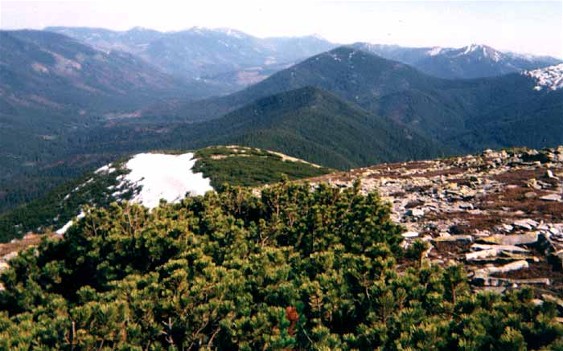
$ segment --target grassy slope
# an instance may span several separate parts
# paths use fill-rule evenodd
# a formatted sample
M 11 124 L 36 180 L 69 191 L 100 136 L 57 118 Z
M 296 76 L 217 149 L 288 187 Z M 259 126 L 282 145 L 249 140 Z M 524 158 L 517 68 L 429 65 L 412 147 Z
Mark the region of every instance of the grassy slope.
M 299 179 L 317 176 L 328 173 L 330 169 L 295 160 L 284 160 L 282 156 L 265 150 L 245 147 L 220 147 L 211 147 L 199 150 L 195 153 L 197 160 L 194 171 L 203 173 L 205 177 L 211 178 L 211 185 L 217 189 L 226 183 L 237 186 L 257 186 L 280 181 L 285 175 L 290 179 Z

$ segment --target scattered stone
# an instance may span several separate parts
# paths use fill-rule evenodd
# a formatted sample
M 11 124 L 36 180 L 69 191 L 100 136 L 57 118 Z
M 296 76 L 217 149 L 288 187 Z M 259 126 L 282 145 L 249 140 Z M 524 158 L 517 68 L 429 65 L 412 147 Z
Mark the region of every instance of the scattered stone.
M 408 210 L 406 214 L 409 216 L 415 217 L 416 218 L 425 216 L 424 215 L 424 210 L 415 208 L 413 209 Z
M 494 248 L 490 249 L 468 253 L 465 254 L 465 257 L 466 261 L 470 261 L 481 260 L 486 258 L 497 257 L 500 251 Z
M 563 150 L 563 146 L 539 151 L 522 149 L 498 152 L 489 150 L 478 156 L 467 156 L 420 162 L 383 165 L 364 168 L 358 174 L 362 179 L 362 191 L 367 192 L 377 189 L 384 200 L 389 202 L 392 207 L 391 219 L 407 225 L 403 245 L 407 245 L 418 237 L 429 242 L 435 246 L 430 254 L 430 263 L 442 265 L 451 260 L 458 263 L 465 262 L 474 283 L 491 290 L 499 291 L 535 282 L 523 278 L 538 278 L 537 274 L 549 264 L 559 270 L 563 270 L 563 216 L 552 210 L 550 206 L 562 202 Z M 520 264 L 535 268 L 518 274 L 520 280 L 491 277 L 495 273 Z M 546 285 L 550 275 L 535 281 L 547 291 L 557 292 L 563 290 L 563 282 L 558 278 L 551 281 L 551 285 Z M 347 187 L 351 186 L 354 180 L 348 172 L 341 175 L 333 174 L 323 179 Z M 523 204 L 518 203 L 521 196 Z
M 478 239 L 483 242 L 488 243 L 503 245 L 527 245 L 536 243 L 538 240 L 538 233 L 525 233 L 527 234 L 505 235 L 495 235 Z
M 552 171 L 551 170 L 547 170 L 545 176 L 546 178 L 550 179 L 554 179 L 558 180 L 559 179 L 555 176 L 554 175 Z
M 459 207 L 460 209 L 465 210 L 473 210 L 474 208 L 474 206 L 470 203 L 466 204 L 460 204 Z
M 562 199 L 561 195 L 557 194 L 551 194 L 547 195 L 540 197 L 541 200 L 546 201 L 554 202 L 561 201 Z
M 513 271 L 521 270 L 529 267 L 529 263 L 525 260 L 521 260 L 519 261 L 515 261 L 499 267 L 495 266 L 491 266 L 484 268 L 475 271 L 475 277 L 487 277 L 492 274 L 505 273 Z
M 408 231 L 404 233 L 401 235 L 405 238 L 411 238 L 418 237 L 420 233 L 412 231 Z
M 451 235 L 447 236 L 443 236 L 439 237 L 433 239 L 434 242 L 458 242 L 469 243 L 473 242 L 473 237 L 470 235 Z
M 514 227 L 520 228 L 526 230 L 531 230 L 537 227 L 539 223 L 537 221 L 527 218 L 529 219 L 524 219 L 515 221 L 513 224 Z
M 522 253 L 526 253 L 530 251 L 527 249 L 512 245 L 494 245 L 480 244 L 476 243 L 470 246 L 472 251 L 477 251 L 495 249 L 500 251 L 511 252 Z
M 544 285 L 548 286 L 551 284 L 551 280 L 548 278 L 544 278 L 522 279 L 516 279 L 496 278 L 490 278 L 493 279 L 497 279 L 499 284 L 506 283 L 509 285 L 517 284 L 518 285 Z
M 535 178 L 532 178 L 527 181 L 527 186 L 534 189 L 539 190 L 541 190 L 542 189 Z
M 515 229 L 514 228 L 512 225 L 506 224 L 502 224 L 498 226 L 495 226 L 495 230 L 498 232 L 510 233 L 511 232 Z

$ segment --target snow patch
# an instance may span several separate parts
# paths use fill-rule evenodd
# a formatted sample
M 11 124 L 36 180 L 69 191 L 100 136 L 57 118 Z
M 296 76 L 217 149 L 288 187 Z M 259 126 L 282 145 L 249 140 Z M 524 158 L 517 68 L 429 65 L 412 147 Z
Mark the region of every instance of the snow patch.
M 71 220 L 68 222 L 61 228 L 56 231 L 56 234 L 62 235 L 65 234 L 68 229 L 72 226 L 73 222 L 73 220 Z
M 521 74 L 533 78 L 536 82 L 536 86 L 532 89 L 539 91 L 545 88 L 553 91 L 558 89 L 563 88 L 563 64 L 560 64 L 552 66 L 529 71 L 525 71 Z
M 333 53 L 328 53 L 329 56 L 334 60 L 340 62 L 342 61 L 341 57 L 340 57 L 337 55 Z
M 68 230 L 74 223 L 74 220 L 70 220 L 62 227 L 55 232 L 56 234 L 61 235 L 65 234 Z M 82 211 L 76 216 L 75 220 L 78 220 L 84 217 L 85 217 L 85 213 Z
M 102 173 L 106 173 L 108 174 L 114 172 L 116 169 L 110 166 L 112 165 L 110 164 L 103 166 L 96 170 L 94 173 L 98 174 Z
M 193 153 L 189 153 L 178 155 L 144 153 L 136 155 L 126 163 L 126 167 L 131 172 L 124 176 L 123 182 L 142 187 L 140 192 L 133 197 L 132 201 L 137 202 L 151 209 L 157 207 L 161 199 L 171 202 L 175 202 L 179 201 L 185 197 L 186 193 L 193 195 L 202 195 L 213 189 L 210 184 L 210 180 L 206 178 L 200 173 L 195 173 L 191 170 L 195 164 L 196 160 Z
M 426 55 L 431 56 L 435 56 L 439 54 L 443 51 L 443 48 L 439 47 L 434 47 L 426 53 L 428 54 Z
M 475 51 L 480 48 L 480 45 L 475 44 L 471 44 L 471 45 L 465 47 L 463 54 L 467 54 Z

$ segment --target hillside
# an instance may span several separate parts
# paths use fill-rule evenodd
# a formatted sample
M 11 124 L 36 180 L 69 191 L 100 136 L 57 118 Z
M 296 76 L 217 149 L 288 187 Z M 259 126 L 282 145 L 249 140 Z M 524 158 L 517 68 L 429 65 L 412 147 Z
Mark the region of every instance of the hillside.
M 41 31 L 24 30 L 20 31 L 0 31 L 0 144 L 0 212 L 7 205 L 24 201 L 60 182 L 61 178 L 78 176 L 77 166 L 88 156 L 72 154 L 72 150 L 83 142 L 76 140 L 74 144 L 67 141 L 78 132 L 87 132 L 100 125 L 113 123 L 118 120 L 139 118 L 141 108 L 163 99 L 175 98 L 188 99 L 207 96 L 212 92 L 208 86 L 200 82 L 180 80 L 161 72 L 153 66 L 130 54 L 118 51 L 100 51 L 63 35 Z M 54 169 L 60 164 L 62 155 L 68 155 L 65 161 L 75 163 L 74 168 Z M 38 176 L 42 177 L 41 181 L 33 180 Z
M 63 35 L 41 31 L 21 30 L 23 31 L 0 31 L 0 47 L 3 53 L 1 59 L 1 84 L 3 103 L 15 109 L 22 107 L 62 110 L 67 109 L 71 112 L 83 116 L 98 112 L 133 109 L 160 98 L 176 96 L 204 96 L 197 89 L 205 88 L 204 84 L 175 79 L 132 55 L 118 51 L 100 51 Z
M 331 93 L 341 98 L 363 106 L 370 104 L 373 100 L 385 95 L 406 90 L 413 87 L 430 88 L 437 88 L 444 85 L 443 81 L 425 75 L 406 65 L 396 62 L 387 60 L 365 52 L 345 47 L 340 47 L 315 56 L 279 72 L 260 82 L 244 90 L 227 96 L 190 103 L 182 107 L 175 106 L 171 109 L 163 109 L 167 115 L 176 115 L 182 118 L 196 121 L 216 118 L 241 106 L 263 97 L 309 86 L 315 87 Z M 160 113 L 159 109 L 147 112 L 147 115 Z
M 242 91 L 223 97 L 174 106 L 170 109 L 147 111 L 148 116 L 163 113 L 178 120 L 200 121 L 216 118 L 266 96 L 309 86 L 321 89 L 369 112 L 396 122 L 411 132 L 436 140 L 459 152 L 475 152 L 487 147 L 497 147 L 527 145 L 535 148 L 562 143 L 563 127 L 559 116 L 563 115 L 559 90 L 536 89 L 538 79 L 527 73 L 506 75 L 498 77 L 469 80 L 445 80 L 426 75 L 404 64 L 387 60 L 353 48 L 341 47 L 316 56 L 275 74 L 265 80 Z M 524 132 L 527 121 L 535 121 L 533 137 L 527 137 Z
M 95 137 L 81 134 L 80 139 L 86 141 L 85 146 L 95 144 L 103 146 L 97 152 L 106 152 L 119 149 L 123 152 L 137 152 L 144 149 L 191 149 L 214 145 L 234 144 L 258 147 L 277 151 L 328 167 L 344 169 L 380 162 L 416 159 L 444 154 L 450 152 L 448 148 L 408 130 L 395 122 L 379 117 L 318 88 L 306 87 L 262 98 L 248 104 L 220 118 L 203 123 L 156 123 L 152 126 L 147 124 L 143 130 L 133 134 L 128 131 L 131 127 L 127 125 L 113 126 L 96 132 Z M 77 152 L 89 152 L 78 148 Z
M 405 160 L 426 157 L 439 153 L 440 148 L 432 142 L 402 128 L 394 123 L 373 115 L 333 95 L 316 88 L 306 87 L 262 98 L 231 113 L 213 123 L 194 127 L 194 134 L 199 135 L 208 143 L 233 143 L 264 148 L 278 151 L 316 163 L 336 168 L 346 168 L 394 160 Z
M 8 263 L 0 266 L 0 347 L 7 349 L 42 347 L 48 349 L 85 348 L 134 348 L 149 344 L 156 348 L 196 348 L 203 344 L 209 349 L 343 349 L 498 350 L 558 350 L 563 344 L 561 277 L 561 261 L 549 262 L 547 258 L 558 258 L 562 229 L 560 183 L 563 148 L 547 150 L 516 150 L 432 161 L 385 165 L 325 176 L 305 184 L 284 182 L 257 190 L 230 187 L 150 210 L 130 203 L 90 210 L 61 237 L 52 238 L 12 256 Z M 373 189 L 381 185 L 382 195 L 394 199 L 391 207 Z M 520 203 L 511 199 L 523 195 L 527 202 Z M 37 242 L 31 235 L 25 242 Z
M 86 207 L 109 207 L 112 202 L 131 201 L 152 208 L 158 206 L 160 199 L 170 202 L 178 202 L 188 193 L 195 195 L 203 195 L 206 191 L 220 188 L 224 183 L 243 186 L 258 186 L 279 181 L 285 176 L 289 179 L 298 179 L 326 174 L 330 170 L 285 155 L 259 149 L 236 146 L 237 147 L 214 147 L 198 150 L 193 153 L 147 153 L 137 154 L 111 163 L 60 186 L 43 197 L 0 215 L 0 241 L 8 241 L 15 237 L 20 237 L 29 231 L 38 232 L 56 231 L 63 234 L 77 215 L 81 214 Z

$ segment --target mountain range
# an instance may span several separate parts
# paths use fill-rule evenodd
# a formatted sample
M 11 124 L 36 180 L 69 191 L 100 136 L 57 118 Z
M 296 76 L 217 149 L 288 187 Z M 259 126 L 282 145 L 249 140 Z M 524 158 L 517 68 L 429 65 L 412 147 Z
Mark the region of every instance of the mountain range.
M 122 50 L 136 55 L 167 73 L 183 77 L 204 79 L 209 82 L 220 84 L 230 83 L 233 89 L 252 84 L 270 75 L 274 72 L 312 56 L 337 47 L 341 45 L 316 36 L 268 38 L 259 38 L 231 29 L 209 29 L 196 27 L 186 30 L 174 32 L 161 32 L 137 27 L 127 31 L 114 31 L 96 28 L 56 27 L 49 27 L 44 29 L 70 36 L 90 45 L 105 50 Z M 471 44 L 460 48 L 438 47 L 409 47 L 364 43 L 357 43 L 350 46 L 378 55 L 387 59 L 401 62 L 412 66 L 425 73 L 443 78 L 456 79 L 465 79 L 495 76 L 559 64 L 562 60 L 547 56 L 538 56 L 499 51 L 489 46 L 480 44 Z
M 278 72 L 267 79 L 244 90 L 230 95 L 187 104 L 179 108 L 175 106 L 177 120 L 199 121 L 217 118 L 264 97 L 310 86 L 330 93 L 349 104 L 360 108 L 372 115 L 382 117 L 418 134 L 450 147 L 457 152 L 475 151 L 485 147 L 497 147 L 517 145 L 529 145 L 535 147 L 558 144 L 563 136 L 563 126 L 559 117 L 563 115 L 562 100 L 563 89 L 535 89 L 538 79 L 528 74 L 515 73 L 497 77 L 468 80 L 446 80 L 427 75 L 407 65 L 394 61 L 390 61 L 363 51 L 347 47 L 341 47 L 315 56 L 285 70 Z M 534 122 L 534 132 L 522 127 Z
M 2 58 L 0 86 L 2 150 L 0 185 L 0 210 L 31 200 L 65 180 L 127 154 L 157 149 L 194 149 L 216 144 L 241 144 L 279 151 L 330 167 L 343 169 L 383 162 L 425 158 L 476 151 L 489 147 L 529 146 L 534 147 L 561 144 L 563 136 L 563 102 L 560 65 L 478 79 L 445 79 L 428 74 L 413 66 L 374 55 L 373 48 L 353 46 L 338 47 L 307 58 L 302 57 L 334 45 L 315 37 L 258 39 L 236 31 L 195 29 L 176 33 L 163 33 L 139 29 L 123 32 L 101 30 L 53 28 L 76 38 L 46 31 L 1 31 Z M 251 86 L 226 95 L 238 85 L 233 79 L 245 70 L 262 71 Z M 147 48 L 156 43 L 175 52 L 168 63 L 152 61 Z M 177 68 L 173 61 L 184 57 L 188 66 L 202 68 L 198 72 L 185 68 L 183 77 L 177 72 L 164 72 L 160 67 Z M 475 47 L 466 55 L 498 56 L 500 65 L 508 56 L 499 56 L 489 48 Z M 212 63 L 216 55 L 222 69 L 201 63 L 204 57 Z M 226 80 L 202 78 L 203 74 L 214 75 Z M 231 56 L 230 63 L 220 61 Z
M 537 56 L 520 54 L 509 52 L 502 52 L 486 45 L 478 44 L 472 44 L 459 48 L 446 48 L 438 47 L 416 48 L 402 47 L 394 45 L 381 45 L 365 43 L 357 43 L 352 46 L 388 59 L 402 62 L 412 66 L 423 72 L 437 77 L 451 79 L 469 79 L 498 76 L 510 73 L 516 73 L 525 70 L 531 70 L 558 64 L 562 62 L 562 60 L 547 56 Z
M 337 45 L 315 36 L 288 38 L 259 38 L 231 29 L 209 29 L 196 27 L 186 30 L 166 33 L 140 28 L 136 28 L 121 32 L 104 29 L 88 28 L 49 27 L 45 30 L 64 34 L 103 50 L 120 50 L 134 54 L 169 74 L 184 78 L 199 79 L 210 83 L 228 87 L 233 91 L 261 80 L 275 71 L 284 68 L 301 60 L 333 48 Z

